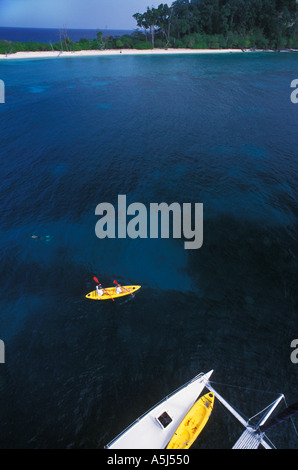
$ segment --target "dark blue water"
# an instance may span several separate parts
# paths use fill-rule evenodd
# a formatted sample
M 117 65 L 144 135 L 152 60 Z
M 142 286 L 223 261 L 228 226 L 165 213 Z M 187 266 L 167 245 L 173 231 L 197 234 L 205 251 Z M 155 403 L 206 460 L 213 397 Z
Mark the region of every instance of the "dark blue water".
M 0 337 L 6 344 L 6 365 L 0 365 L 0 448 L 101 448 L 143 412 L 199 372 L 215 369 L 213 379 L 219 392 L 248 418 L 266 406 L 282 391 L 289 403 L 297 401 L 298 366 L 290 362 L 290 342 L 297 337 L 297 207 L 297 126 L 298 106 L 290 102 L 290 82 L 297 77 L 297 56 L 293 54 L 134 56 L 1 61 L 0 78 L 6 82 L 6 105 L 0 105 L 1 125 L 1 255 Z M 118 194 L 126 194 L 129 202 L 204 202 L 204 247 L 194 251 L 184 250 L 184 240 L 98 240 L 95 235 L 95 208 L 101 201 L 116 204 Z M 242 430 L 217 402 L 208 426 L 194 448 L 230 448 Z M 94 274 L 108 287 L 114 280 L 143 285 L 137 296 L 120 302 L 92 303 L 84 298 L 94 287 Z M 297 439 L 290 421 L 267 434 L 278 447 L 297 448 Z M 52 237 L 48 241 L 29 238 L 33 234 Z
M 29 41 L 44 43 L 52 42 L 53 43 L 60 41 L 60 29 L 56 28 L 24 28 L 0 27 L 0 40 L 6 40 L 20 42 L 31 42 Z M 87 39 L 91 40 L 96 39 L 96 35 L 98 31 L 102 31 L 104 36 L 121 36 L 125 34 L 131 34 L 133 30 L 112 30 L 100 29 L 96 30 L 92 29 L 67 29 L 68 36 L 75 42 L 79 41 L 81 39 Z

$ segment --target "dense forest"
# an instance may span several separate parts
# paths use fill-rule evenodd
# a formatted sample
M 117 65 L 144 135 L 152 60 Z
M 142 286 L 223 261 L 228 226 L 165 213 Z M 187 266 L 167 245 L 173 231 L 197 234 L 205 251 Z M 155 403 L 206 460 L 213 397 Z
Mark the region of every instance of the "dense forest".
M 298 48 L 298 10 L 296 0 L 175 0 L 170 7 L 163 3 L 157 8 L 147 8 L 147 12 L 133 14 L 139 28 L 143 28 L 145 35 L 151 42 L 152 47 L 222 48 L 272 48 L 276 49 L 285 48 Z
M 288 48 L 298 49 L 298 5 L 296 0 L 175 0 L 171 5 L 161 4 L 156 8 L 148 8 L 144 13 L 137 13 L 133 15 L 138 29 L 133 33 L 118 37 L 108 36 L 99 31 L 94 40 L 82 39 L 74 43 L 68 36 L 67 30 L 61 30 L 59 39 L 55 44 L 37 43 L 32 42 L 27 43 L 13 42 L 0 40 L 0 53 L 7 54 L 22 51 L 68 51 L 118 49 L 130 48 L 139 49 L 166 48 L 219 49 L 228 48 L 255 49 L 273 49 L 278 50 Z

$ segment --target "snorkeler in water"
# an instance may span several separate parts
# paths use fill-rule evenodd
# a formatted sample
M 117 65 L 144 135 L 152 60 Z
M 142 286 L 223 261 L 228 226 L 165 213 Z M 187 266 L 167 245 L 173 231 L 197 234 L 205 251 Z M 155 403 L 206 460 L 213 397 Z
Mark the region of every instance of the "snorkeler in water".
M 33 239 L 37 239 L 41 240 L 50 241 L 52 237 L 48 235 L 43 237 L 44 236 L 32 235 L 31 233 L 30 237 Z

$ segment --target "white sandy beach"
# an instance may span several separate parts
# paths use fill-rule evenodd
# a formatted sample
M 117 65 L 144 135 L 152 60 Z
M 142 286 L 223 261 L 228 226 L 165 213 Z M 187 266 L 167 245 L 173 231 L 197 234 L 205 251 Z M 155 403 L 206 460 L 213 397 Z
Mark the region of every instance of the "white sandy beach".
M 111 50 L 85 50 L 74 52 L 65 52 L 61 53 L 57 51 L 26 52 L 21 52 L 5 55 L 0 53 L 0 59 L 10 60 L 13 59 L 36 59 L 43 58 L 74 57 L 97 56 L 109 56 L 122 54 L 123 55 L 153 55 L 162 54 L 166 55 L 177 54 L 201 54 L 228 53 L 259 52 L 257 51 L 234 49 L 163 49 L 145 50 L 127 49 L 115 49 Z

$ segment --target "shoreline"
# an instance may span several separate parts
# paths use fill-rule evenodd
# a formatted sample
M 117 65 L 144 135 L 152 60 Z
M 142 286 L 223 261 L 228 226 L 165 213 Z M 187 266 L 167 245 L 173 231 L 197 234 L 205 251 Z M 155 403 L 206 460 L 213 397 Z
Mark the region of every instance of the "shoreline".
M 32 52 L 19 52 L 11 54 L 0 54 L 0 60 L 27 59 L 54 58 L 79 57 L 93 57 L 121 55 L 152 55 L 193 54 L 208 54 L 245 53 L 253 53 L 264 52 L 268 53 L 281 52 L 298 52 L 298 49 L 290 49 L 277 51 L 270 49 L 266 50 L 262 49 L 251 50 L 251 49 L 180 49 L 171 49 L 148 49 L 144 50 L 130 49 L 90 50 L 86 50 L 69 52 L 48 51 Z

